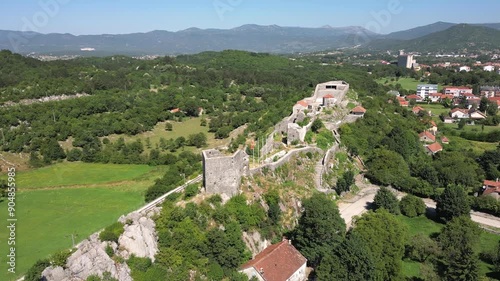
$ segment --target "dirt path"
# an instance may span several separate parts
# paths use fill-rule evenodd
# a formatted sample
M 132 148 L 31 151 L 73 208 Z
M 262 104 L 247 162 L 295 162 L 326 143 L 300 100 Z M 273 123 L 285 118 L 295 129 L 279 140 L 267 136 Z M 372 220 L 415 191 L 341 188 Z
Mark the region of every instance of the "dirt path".
M 347 228 L 351 227 L 353 217 L 362 215 L 364 212 L 368 211 L 374 199 L 375 195 L 379 188 L 378 186 L 364 182 L 360 177 L 356 177 L 356 185 L 362 189 L 356 196 L 351 199 L 345 199 L 338 203 L 339 209 L 341 216 L 346 221 Z M 471 211 L 471 219 L 485 228 L 492 229 L 490 228 L 500 229 L 500 218 L 484 213 L 473 211 Z M 436 206 L 436 202 L 431 199 L 423 199 L 428 209 L 435 210 Z M 398 192 L 398 198 L 404 197 L 405 193 Z

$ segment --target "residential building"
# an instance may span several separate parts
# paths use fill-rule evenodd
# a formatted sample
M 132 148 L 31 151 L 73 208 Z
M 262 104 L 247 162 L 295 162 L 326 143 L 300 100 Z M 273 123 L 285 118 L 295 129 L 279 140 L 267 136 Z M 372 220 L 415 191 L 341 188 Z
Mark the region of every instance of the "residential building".
M 481 88 L 480 86 L 481 96 L 484 97 L 488 97 L 486 98 L 495 97 L 500 97 L 500 86 L 482 86 Z
M 293 106 L 293 112 L 295 113 L 302 112 L 308 109 L 309 105 L 309 103 L 307 101 L 303 100 L 299 101 Z
M 304 281 L 307 279 L 306 272 L 306 267 L 307 259 L 293 246 L 289 240 L 283 240 L 282 242 L 269 246 L 256 256 L 252 260 L 241 266 L 239 271 L 247 275 L 249 279 L 255 278 L 260 281 Z
M 484 180 L 483 185 L 483 195 L 488 195 L 493 197 L 497 199 L 497 201 L 500 197 L 500 182 L 498 178 L 494 181 L 488 180 Z
M 451 94 L 452 95 L 455 97 L 459 97 L 466 93 L 469 94 L 473 94 L 473 89 L 468 87 L 445 87 L 443 91 L 444 94 L 449 95 Z
M 426 150 L 429 155 L 435 155 L 437 153 L 442 151 L 443 149 L 441 145 L 437 142 L 434 143 L 426 146 Z
M 397 97 L 397 99 L 399 103 L 400 106 L 404 107 L 408 107 L 409 105 L 409 103 L 405 98 L 401 97 Z
M 451 109 L 450 115 L 452 118 L 463 119 L 467 119 L 470 117 L 469 112 L 470 111 L 466 109 L 456 108 L 452 110 Z
M 487 65 L 483 67 L 483 70 L 488 72 L 492 72 L 495 71 L 495 66 L 491 65 Z
M 419 106 L 414 106 L 416 107 L 413 107 L 412 111 L 413 113 L 418 115 L 420 112 L 425 111 L 425 109 Z
M 488 98 L 489 101 L 496 102 L 498 106 L 498 107 L 500 111 L 500 97 L 492 97 Z
M 434 121 L 430 121 L 430 126 L 429 131 L 434 135 L 436 135 L 438 131 L 438 129 L 437 125 Z
M 429 100 L 433 103 L 439 103 L 441 100 L 443 95 L 440 93 L 434 93 L 429 95 Z
M 434 135 L 430 132 L 429 131 L 425 131 L 419 134 L 419 138 L 421 142 L 432 143 L 436 141 L 436 139 Z
M 446 136 L 442 136 L 441 139 L 441 143 L 445 144 L 449 144 L 449 140 Z
M 414 95 L 410 95 L 406 96 L 406 99 L 409 101 L 414 100 L 416 102 L 421 102 L 423 101 L 422 97 L 421 97 L 417 95 L 413 94 Z
M 479 111 L 471 111 L 469 114 L 470 117 L 468 118 L 476 120 L 486 119 L 486 115 Z
M 416 60 L 414 59 L 414 55 L 401 53 L 400 54 L 398 58 L 398 66 L 410 69 L 413 68 L 413 65 L 416 64 Z
M 462 66 L 459 68 L 459 72 L 463 71 L 468 72 L 472 71 L 470 70 L 472 69 L 468 66 Z
M 429 95 L 438 93 L 438 85 L 436 84 L 421 84 L 417 86 L 417 95 L 421 97 L 423 99 L 425 99 L 430 96 Z
M 335 105 L 336 101 L 335 97 L 333 95 L 329 94 L 328 94 L 324 96 L 323 97 L 323 106 L 326 107 L 330 107 L 334 105 Z
M 366 109 L 361 106 L 357 106 L 351 110 L 351 114 L 363 117 L 366 112 Z

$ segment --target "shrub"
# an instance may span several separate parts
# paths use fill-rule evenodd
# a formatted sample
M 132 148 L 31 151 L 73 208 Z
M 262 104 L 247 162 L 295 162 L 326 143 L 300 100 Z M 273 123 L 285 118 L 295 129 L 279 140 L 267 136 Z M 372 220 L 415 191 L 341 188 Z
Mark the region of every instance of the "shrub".
M 131 255 L 131 256 L 127 262 L 127 263 L 131 269 L 131 270 L 135 270 L 144 272 L 148 270 L 152 265 L 152 263 L 151 259 L 147 258 L 136 257 L 135 255 Z
M 109 245 L 107 245 L 105 249 L 106 254 L 110 257 L 113 257 L 114 256 L 114 252 L 113 248 Z
M 38 260 L 27 272 L 24 279 L 26 281 L 37 281 L 41 280 L 41 275 L 44 269 L 50 266 L 50 261 L 47 259 L 41 259 L 43 260 Z
M 185 189 L 185 198 L 189 198 L 193 197 L 198 193 L 199 189 L 198 185 L 196 184 L 190 184 L 192 185 L 188 185 Z
M 115 222 L 115 223 L 105 228 L 99 235 L 100 240 L 102 241 L 106 241 L 115 242 L 117 243 L 120 236 L 124 231 L 123 227 L 125 226 L 123 224 L 119 222 Z
M 425 204 L 422 199 L 417 197 L 413 195 L 405 195 L 400 202 L 400 209 L 402 214 L 408 217 L 414 217 L 419 216 L 423 214 L 425 214 L 426 208 Z
M 71 250 L 63 250 L 53 254 L 50 258 L 51 264 L 54 266 L 58 266 L 66 268 L 65 267 L 67 259 L 71 256 L 72 252 Z

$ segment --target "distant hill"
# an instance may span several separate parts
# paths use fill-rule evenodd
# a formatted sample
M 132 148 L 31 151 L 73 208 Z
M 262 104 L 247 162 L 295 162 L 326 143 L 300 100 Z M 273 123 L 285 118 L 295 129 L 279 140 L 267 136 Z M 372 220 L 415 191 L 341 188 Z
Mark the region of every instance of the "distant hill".
M 437 32 L 445 30 L 451 27 L 456 25 L 455 23 L 441 22 L 437 22 L 432 24 L 418 27 L 406 30 L 395 32 L 389 34 L 384 36 L 385 39 L 404 40 L 409 40 L 414 39 L 431 34 Z
M 437 32 L 443 31 L 460 24 L 445 22 L 437 22 L 435 23 L 410 29 L 394 32 L 381 37 L 385 39 L 404 40 L 409 40 L 414 39 L 428 35 Z M 481 24 L 470 24 L 474 26 L 479 26 L 491 28 L 500 30 L 500 23 L 485 23 Z
M 217 51 L 229 49 L 234 49 L 257 52 L 285 53 L 308 52 L 347 47 L 359 44 L 358 38 L 363 37 L 364 43 L 377 35 L 361 27 L 341 27 L 335 28 L 328 26 L 318 28 L 284 27 L 273 25 L 268 26 L 254 25 L 244 25 L 233 29 L 207 29 L 191 28 L 177 32 L 159 31 L 118 35 L 105 34 L 101 35 L 85 35 L 77 36 L 69 34 L 46 34 L 11 31 L 0 31 L 0 49 L 7 49 L 24 54 L 33 52 L 41 54 L 76 54 L 83 55 L 87 54 L 98 55 L 121 54 L 133 55 L 152 54 L 166 55 L 171 54 L 185 54 L 198 53 L 204 51 Z M 82 52 L 81 48 L 95 48 L 94 52 Z
M 450 52 L 465 51 L 492 50 L 500 48 L 500 30 L 495 29 L 479 25 L 457 24 L 445 30 L 433 33 L 414 39 L 408 40 L 386 39 L 376 39 L 363 47 L 374 50 L 399 50 L 403 49 L 408 52 Z

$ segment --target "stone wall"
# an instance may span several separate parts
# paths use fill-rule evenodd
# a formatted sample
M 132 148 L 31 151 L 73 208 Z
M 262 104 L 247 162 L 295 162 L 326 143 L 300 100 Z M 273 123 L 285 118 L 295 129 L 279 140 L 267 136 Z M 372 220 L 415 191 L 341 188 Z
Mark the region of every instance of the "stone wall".
M 210 149 L 212 150 L 206 150 L 202 152 L 203 162 L 203 181 L 205 189 L 208 194 L 224 194 L 231 197 L 238 194 L 242 176 L 248 175 L 249 165 L 249 157 L 244 151 L 238 150 L 233 156 L 226 156 L 216 150 Z
M 290 158 L 301 153 L 305 153 L 309 152 L 316 153 L 314 152 L 323 153 L 323 152 L 324 151 L 319 148 L 315 147 L 303 147 L 305 148 L 300 148 L 289 151 L 286 155 L 281 158 L 276 162 L 270 163 L 250 170 L 250 175 L 255 175 L 261 173 L 264 168 L 268 168 L 272 171 L 288 162 Z

